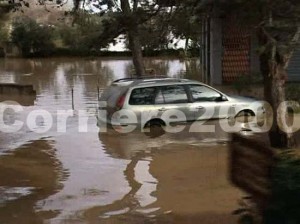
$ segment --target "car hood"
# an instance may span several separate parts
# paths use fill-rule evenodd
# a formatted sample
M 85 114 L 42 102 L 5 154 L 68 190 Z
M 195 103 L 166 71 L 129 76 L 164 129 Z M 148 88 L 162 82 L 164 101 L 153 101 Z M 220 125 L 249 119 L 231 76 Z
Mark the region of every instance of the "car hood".
M 239 102 L 251 103 L 256 101 L 260 101 L 259 100 L 253 97 L 237 96 L 228 96 L 231 100 Z

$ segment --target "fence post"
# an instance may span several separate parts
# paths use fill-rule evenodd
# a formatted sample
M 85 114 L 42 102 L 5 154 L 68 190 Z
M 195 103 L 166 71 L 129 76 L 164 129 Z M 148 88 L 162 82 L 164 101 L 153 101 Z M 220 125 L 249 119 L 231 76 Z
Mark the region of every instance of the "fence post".
M 74 91 L 73 87 L 71 91 L 72 99 L 72 110 L 74 110 Z

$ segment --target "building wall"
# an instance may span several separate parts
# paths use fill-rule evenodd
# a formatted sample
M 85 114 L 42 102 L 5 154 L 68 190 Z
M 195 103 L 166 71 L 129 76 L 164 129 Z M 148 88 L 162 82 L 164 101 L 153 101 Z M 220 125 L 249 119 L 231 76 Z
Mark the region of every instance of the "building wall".
M 300 48 L 296 49 L 298 50 L 295 50 L 292 57 L 287 70 L 288 76 L 288 81 L 291 82 L 300 82 Z
M 218 85 L 222 84 L 222 21 L 217 10 L 218 9 L 215 9 L 211 18 L 210 23 L 210 80 L 211 84 Z
M 257 50 L 259 46 L 257 38 L 256 33 L 252 32 L 251 35 L 251 41 L 250 58 L 250 74 L 260 74 L 260 65 L 259 56 L 257 52 Z
M 211 84 L 219 85 L 225 83 L 231 83 L 238 79 L 240 76 L 247 75 L 252 75 L 260 73 L 259 57 L 256 52 L 258 45 L 255 33 L 250 30 L 250 28 L 241 26 L 236 24 L 237 19 L 229 17 L 221 17 L 217 9 L 214 9 L 213 17 L 211 18 L 210 31 L 211 37 L 210 44 L 211 50 L 210 52 Z

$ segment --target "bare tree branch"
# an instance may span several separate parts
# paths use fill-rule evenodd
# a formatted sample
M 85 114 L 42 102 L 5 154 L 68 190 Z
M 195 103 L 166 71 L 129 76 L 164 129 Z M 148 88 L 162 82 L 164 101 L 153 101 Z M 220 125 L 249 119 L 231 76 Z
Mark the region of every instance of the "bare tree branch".
M 134 0 L 133 3 L 133 11 L 135 12 L 137 10 L 138 4 L 138 0 Z

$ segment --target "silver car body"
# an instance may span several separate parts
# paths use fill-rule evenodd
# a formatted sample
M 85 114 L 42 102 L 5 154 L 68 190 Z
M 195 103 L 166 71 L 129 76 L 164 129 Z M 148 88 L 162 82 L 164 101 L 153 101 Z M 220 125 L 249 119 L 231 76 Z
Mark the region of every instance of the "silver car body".
M 104 122 L 116 125 L 123 125 L 138 124 L 143 127 L 153 121 L 158 121 L 164 124 L 168 124 L 174 121 L 179 122 L 183 122 L 199 120 L 217 119 L 234 117 L 242 112 L 246 112 L 254 115 L 263 114 L 264 110 L 263 103 L 251 98 L 243 97 L 237 97 L 229 96 L 210 86 L 200 82 L 186 79 L 162 78 L 146 78 L 142 79 L 122 79 L 114 81 L 102 94 L 99 100 L 99 104 L 98 123 Z

